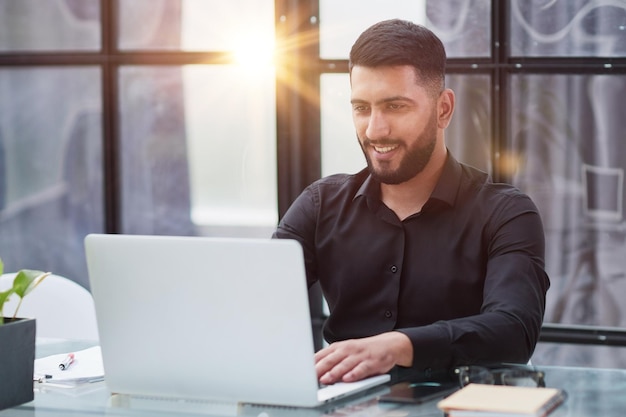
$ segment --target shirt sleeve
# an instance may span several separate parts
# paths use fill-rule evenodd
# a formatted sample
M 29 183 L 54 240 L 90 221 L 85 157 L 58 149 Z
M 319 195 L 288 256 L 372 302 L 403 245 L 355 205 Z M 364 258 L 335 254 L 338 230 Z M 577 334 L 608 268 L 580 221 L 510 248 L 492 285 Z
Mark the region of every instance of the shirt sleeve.
M 289 208 L 279 223 L 276 230 L 273 234 L 272 238 L 291 239 L 298 241 L 302 246 L 304 255 L 308 287 L 310 288 L 317 280 L 317 265 L 315 259 L 315 226 L 317 214 L 317 206 L 314 189 L 316 185 L 311 185 L 302 192 Z
M 397 330 L 408 336 L 412 341 L 414 352 L 413 369 L 441 369 L 459 365 L 482 364 L 505 362 L 526 363 L 530 358 L 538 340 L 544 314 L 546 294 L 549 287 L 549 279 L 544 270 L 545 241 L 541 219 L 533 202 L 526 196 L 520 194 L 508 200 L 494 215 L 487 228 L 489 239 L 488 258 L 484 284 L 483 301 L 480 313 L 472 316 L 445 321 L 439 321 L 430 325 Z

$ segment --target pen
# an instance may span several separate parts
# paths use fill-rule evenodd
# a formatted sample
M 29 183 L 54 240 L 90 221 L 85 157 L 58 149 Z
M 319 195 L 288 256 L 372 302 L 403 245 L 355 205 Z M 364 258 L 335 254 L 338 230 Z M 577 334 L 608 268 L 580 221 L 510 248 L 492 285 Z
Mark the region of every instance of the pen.
M 73 353 L 69 353 L 66 357 L 59 365 L 59 369 L 63 370 L 67 370 L 69 367 L 74 361 L 74 355 Z

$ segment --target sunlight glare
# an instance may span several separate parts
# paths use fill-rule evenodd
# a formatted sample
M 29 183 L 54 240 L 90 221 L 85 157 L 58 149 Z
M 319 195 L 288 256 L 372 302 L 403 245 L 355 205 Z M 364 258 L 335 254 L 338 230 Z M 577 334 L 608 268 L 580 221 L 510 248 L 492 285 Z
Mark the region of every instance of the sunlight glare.
M 263 68 L 273 68 L 275 63 L 275 42 L 273 37 L 254 34 L 236 42 L 233 53 L 236 63 L 245 67 L 252 67 L 256 69 Z

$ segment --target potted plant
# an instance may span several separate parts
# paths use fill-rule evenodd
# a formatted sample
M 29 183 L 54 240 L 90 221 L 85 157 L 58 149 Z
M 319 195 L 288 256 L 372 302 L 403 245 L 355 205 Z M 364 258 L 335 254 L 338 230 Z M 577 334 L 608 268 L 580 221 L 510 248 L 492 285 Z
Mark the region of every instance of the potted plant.
M 20 270 L 14 277 L 12 286 L 6 290 L 0 292 L 0 410 L 19 405 L 34 399 L 33 384 L 33 378 L 35 351 L 36 322 L 34 318 L 18 318 L 17 314 L 24 297 L 45 279 L 50 273 L 32 270 Z M 11 296 L 19 296 L 19 302 L 11 317 L 5 317 L 4 306 Z M 3 273 L 4 266 L 0 258 L 0 277 Z

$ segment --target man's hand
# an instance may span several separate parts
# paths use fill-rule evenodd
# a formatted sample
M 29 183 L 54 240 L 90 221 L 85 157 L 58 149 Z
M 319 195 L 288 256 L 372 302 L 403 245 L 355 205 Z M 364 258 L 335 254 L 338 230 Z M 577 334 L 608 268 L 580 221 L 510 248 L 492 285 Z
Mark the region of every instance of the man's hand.
M 382 334 L 365 338 L 347 340 L 334 343 L 315 354 L 315 359 L 317 374 L 321 384 L 331 384 L 337 382 L 353 382 L 367 377 L 385 373 L 396 365 L 408 367 L 412 365 L 413 349 L 409 338 L 401 332 L 388 332 Z

